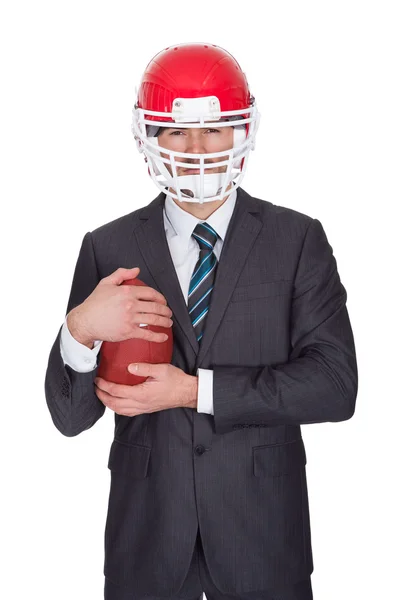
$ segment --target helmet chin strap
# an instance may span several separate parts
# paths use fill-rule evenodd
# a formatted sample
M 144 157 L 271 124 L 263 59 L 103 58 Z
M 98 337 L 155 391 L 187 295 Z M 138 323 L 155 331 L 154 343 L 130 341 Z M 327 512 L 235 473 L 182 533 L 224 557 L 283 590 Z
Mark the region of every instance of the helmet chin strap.
M 185 201 L 199 203 L 199 201 L 193 198 L 201 198 L 201 178 L 200 174 L 181 175 L 177 177 L 178 182 L 181 193 Z M 225 173 L 211 173 L 209 174 L 204 174 L 204 201 L 211 197 L 221 194 Z

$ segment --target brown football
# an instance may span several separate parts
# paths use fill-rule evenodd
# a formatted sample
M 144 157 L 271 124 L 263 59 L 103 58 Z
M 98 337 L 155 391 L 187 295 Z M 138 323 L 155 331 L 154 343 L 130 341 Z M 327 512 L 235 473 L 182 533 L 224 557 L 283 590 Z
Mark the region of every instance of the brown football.
M 173 342 L 172 327 L 166 327 L 148 324 L 147 329 L 159 333 L 164 333 L 168 335 L 168 339 L 163 342 L 157 342 L 134 338 L 122 341 L 116 342 L 103 341 L 99 352 L 100 356 L 100 361 L 97 373 L 98 376 L 108 381 L 125 385 L 136 385 L 144 382 L 148 377 L 138 376 L 130 373 L 127 368 L 129 364 L 134 362 L 157 363 L 170 363 L 172 358 L 173 348 Z M 120 285 L 138 285 L 147 286 L 144 282 L 137 278 L 126 280 Z M 145 314 L 143 314 L 144 321 L 145 323 Z

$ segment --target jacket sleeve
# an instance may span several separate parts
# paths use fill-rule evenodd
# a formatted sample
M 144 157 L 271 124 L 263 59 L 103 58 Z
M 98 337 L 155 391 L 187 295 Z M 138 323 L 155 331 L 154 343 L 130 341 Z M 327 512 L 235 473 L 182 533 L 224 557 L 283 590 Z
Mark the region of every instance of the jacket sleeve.
M 213 389 L 215 433 L 226 433 L 242 427 L 265 425 L 296 425 L 347 420 L 354 415 L 358 384 L 357 362 L 353 334 L 346 305 L 347 293 L 340 280 L 332 250 L 320 221 L 313 219 L 308 227 L 299 259 L 294 284 L 291 309 L 291 351 L 287 363 L 259 367 L 223 366 L 213 366 Z
M 69 365 L 64 363 L 61 353 L 60 340 L 62 329 L 61 325 L 49 356 L 44 385 L 46 401 L 53 423 L 62 434 L 69 437 L 75 436 L 93 426 L 96 422 L 105 412 L 105 405 L 100 401 L 95 392 L 94 382 L 97 372 L 100 359 L 98 355 L 96 368 L 88 372 L 77 372 Z M 67 306 L 66 315 L 74 308 L 83 302 L 92 292 L 100 281 L 97 268 L 91 235 L 88 231 L 83 239 L 76 264 L 69 298 Z

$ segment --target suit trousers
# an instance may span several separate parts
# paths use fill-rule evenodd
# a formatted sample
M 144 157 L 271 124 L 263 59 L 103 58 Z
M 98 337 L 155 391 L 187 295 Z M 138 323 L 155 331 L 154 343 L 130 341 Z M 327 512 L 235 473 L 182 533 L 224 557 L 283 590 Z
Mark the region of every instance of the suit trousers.
M 106 577 L 104 585 L 104 600 L 201 600 L 204 592 L 207 600 L 313 600 L 312 586 L 310 577 L 294 584 L 277 589 L 271 589 L 247 592 L 239 595 L 222 593 L 215 585 L 208 570 L 205 558 L 199 530 L 198 531 L 194 551 L 187 575 L 182 586 L 175 596 L 156 596 L 144 595 L 138 596 L 119 586 Z

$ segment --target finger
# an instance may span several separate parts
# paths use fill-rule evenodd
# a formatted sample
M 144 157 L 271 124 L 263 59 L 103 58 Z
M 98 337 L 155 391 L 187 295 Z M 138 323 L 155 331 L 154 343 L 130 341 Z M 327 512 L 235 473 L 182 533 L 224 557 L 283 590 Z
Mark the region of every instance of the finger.
M 144 412 L 142 407 L 138 406 L 136 402 L 132 400 L 125 398 L 113 396 L 102 390 L 97 387 L 96 394 L 103 404 L 118 414 L 122 414 L 130 416 Z
M 140 408 L 140 411 L 143 412 L 142 408 L 148 404 L 148 389 L 143 384 L 131 385 L 126 385 L 114 383 L 100 378 L 95 378 L 96 394 L 98 390 L 107 396 L 104 397 L 123 399 L 131 408 L 133 407 Z M 100 380 L 97 385 L 96 380 Z
M 130 363 L 127 368 L 129 372 L 139 376 L 145 376 L 143 377 L 150 376 L 156 378 L 160 373 L 160 364 L 148 363 Z
M 157 332 L 146 329 L 143 328 L 148 326 L 147 322 L 146 324 L 139 324 L 139 329 L 136 331 L 135 335 L 138 339 L 142 339 L 153 342 L 160 343 L 166 342 L 168 338 L 168 334 L 165 334 L 161 332 Z M 140 318 L 141 321 L 145 320 L 144 318 Z M 139 334 L 140 331 L 140 336 Z
M 136 278 L 140 271 L 140 267 L 126 268 L 120 267 L 115 271 L 108 276 L 104 277 L 102 281 L 116 285 L 120 285 L 124 280 Z
M 112 382 L 99 378 L 95 378 L 94 382 L 98 388 L 110 395 L 115 397 L 124 398 L 132 398 L 132 389 L 136 386 L 129 385 L 119 384 Z
M 159 304 L 163 306 L 167 306 L 167 301 L 165 297 L 159 292 L 153 288 L 146 285 L 142 286 L 133 286 L 130 288 L 130 292 L 134 299 L 137 300 L 141 303 L 141 306 L 148 304 L 152 301 Z

